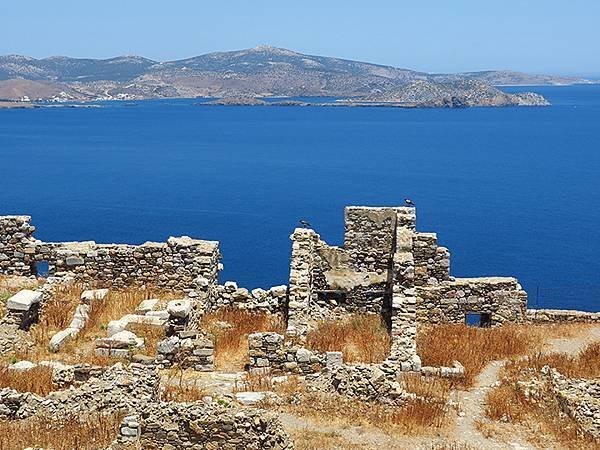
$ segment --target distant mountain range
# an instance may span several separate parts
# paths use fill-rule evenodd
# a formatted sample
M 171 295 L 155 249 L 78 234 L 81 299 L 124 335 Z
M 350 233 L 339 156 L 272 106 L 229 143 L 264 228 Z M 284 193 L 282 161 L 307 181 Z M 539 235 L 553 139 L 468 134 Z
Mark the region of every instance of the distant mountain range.
M 287 97 L 305 96 L 310 97 L 328 96 L 364 100 L 374 99 L 385 102 L 388 95 L 403 99 L 399 92 L 409 89 L 412 103 L 419 106 L 419 91 L 425 88 L 428 106 L 448 100 L 449 96 L 461 96 L 471 90 L 500 99 L 510 99 L 510 93 L 499 97 L 498 90 L 488 85 L 561 85 L 593 82 L 584 79 L 535 75 L 506 71 L 492 71 L 451 74 L 432 74 L 394 67 L 328 57 L 307 55 L 280 48 L 262 46 L 246 50 L 214 53 L 177 61 L 159 62 L 137 56 L 125 56 L 102 60 L 55 57 L 40 59 L 14 55 L 0 56 L 0 99 L 8 100 L 85 101 L 108 99 L 142 99 L 146 98 L 255 96 L 260 97 L 278 96 Z M 528 99 L 513 99 L 505 104 L 528 104 Z M 533 104 L 540 104 L 540 99 L 536 98 Z M 471 106 L 480 105 L 476 100 Z

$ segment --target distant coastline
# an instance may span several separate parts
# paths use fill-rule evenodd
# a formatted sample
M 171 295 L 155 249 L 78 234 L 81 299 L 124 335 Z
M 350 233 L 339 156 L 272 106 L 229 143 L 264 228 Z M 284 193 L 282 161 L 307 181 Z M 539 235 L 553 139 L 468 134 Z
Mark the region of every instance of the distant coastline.
M 542 105 L 545 101 L 533 95 L 518 98 L 502 92 L 498 87 L 591 84 L 599 81 L 572 77 L 527 74 L 508 70 L 498 70 L 449 74 L 423 72 L 407 69 L 330 57 L 308 55 L 281 48 L 263 46 L 245 50 L 213 53 L 176 61 L 160 62 L 137 56 L 123 56 L 104 60 L 57 57 L 38 59 L 16 55 L 0 56 L 0 97 L 11 101 L 60 103 L 89 102 L 107 100 L 123 100 L 130 101 L 167 98 L 223 98 L 246 96 L 258 98 L 277 97 L 333 97 L 349 99 L 349 106 L 387 106 L 416 107 Z

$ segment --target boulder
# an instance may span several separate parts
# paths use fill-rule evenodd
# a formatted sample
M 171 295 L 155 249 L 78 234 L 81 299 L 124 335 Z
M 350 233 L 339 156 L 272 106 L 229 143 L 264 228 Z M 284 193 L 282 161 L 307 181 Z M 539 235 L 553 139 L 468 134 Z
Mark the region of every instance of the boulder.
M 42 292 L 29 290 L 21 290 L 16 294 L 11 297 L 7 301 L 6 306 L 8 310 L 27 311 L 35 304 L 40 302 L 43 296 Z

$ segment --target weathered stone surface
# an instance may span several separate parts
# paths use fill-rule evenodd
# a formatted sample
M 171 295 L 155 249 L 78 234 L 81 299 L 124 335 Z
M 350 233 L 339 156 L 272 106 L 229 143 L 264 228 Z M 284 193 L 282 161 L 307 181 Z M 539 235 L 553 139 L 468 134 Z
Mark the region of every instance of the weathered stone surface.
M 180 318 L 184 318 L 190 315 L 192 305 L 190 300 L 184 299 L 179 300 L 173 300 L 168 302 L 167 307 L 167 312 L 172 316 Z
M 145 341 L 141 338 L 138 338 L 135 334 L 129 331 L 121 331 L 109 337 L 105 338 L 96 339 L 96 347 L 99 348 L 122 349 L 128 349 L 132 347 L 142 347 Z
M 85 303 L 90 303 L 94 301 L 100 301 L 104 299 L 108 295 L 109 291 L 108 289 L 97 289 L 93 290 L 85 290 L 81 295 L 81 301 Z
M 7 309 L 11 310 L 22 311 L 27 311 L 35 304 L 39 303 L 43 296 L 42 292 L 29 290 L 21 290 L 16 294 L 12 296 L 7 300 L 6 305 Z
M 148 300 L 143 300 L 137 307 L 135 313 L 143 315 L 151 311 L 155 310 L 160 301 L 159 299 L 146 299 Z
M 75 328 L 67 328 L 54 334 L 50 340 L 49 345 L 49 349 L 53 352 L 57 352 L 75 337 L 79 333 L 79 329 Z

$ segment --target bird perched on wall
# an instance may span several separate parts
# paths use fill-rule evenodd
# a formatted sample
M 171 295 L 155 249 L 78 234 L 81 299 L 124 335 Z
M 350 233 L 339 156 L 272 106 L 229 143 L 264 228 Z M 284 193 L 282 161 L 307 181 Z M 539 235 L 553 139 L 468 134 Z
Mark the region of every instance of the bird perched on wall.
M 413 201 L 407 198 L 404 201 L 406 206 L 411 207 L 416 207 L 416 206 Z
M 302 226 L 304 228 L 309 228 L 311 227 L 310 223 L 305 220 L 299 220 L 299 222 Z

